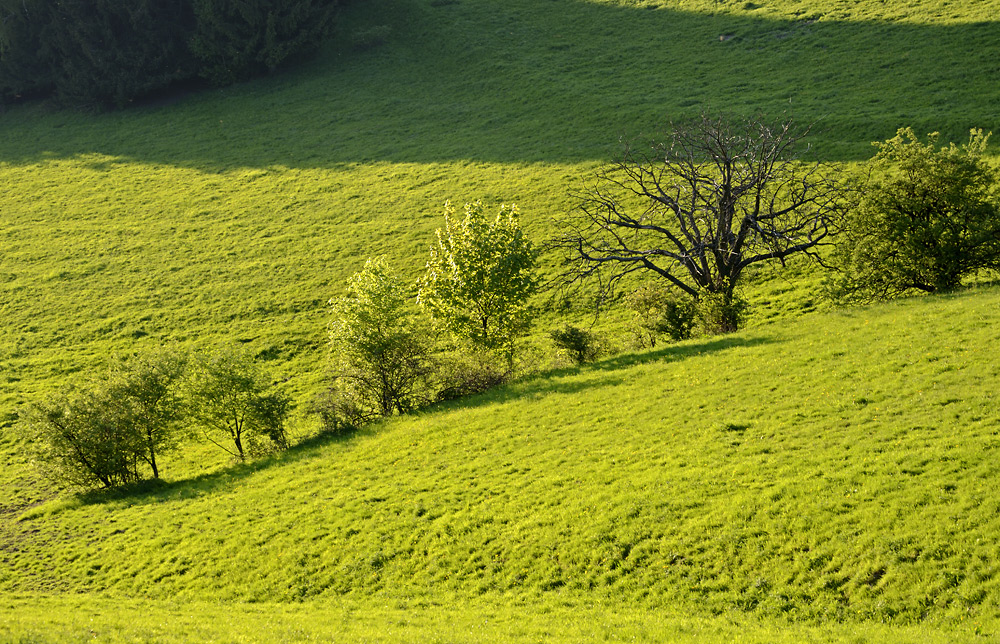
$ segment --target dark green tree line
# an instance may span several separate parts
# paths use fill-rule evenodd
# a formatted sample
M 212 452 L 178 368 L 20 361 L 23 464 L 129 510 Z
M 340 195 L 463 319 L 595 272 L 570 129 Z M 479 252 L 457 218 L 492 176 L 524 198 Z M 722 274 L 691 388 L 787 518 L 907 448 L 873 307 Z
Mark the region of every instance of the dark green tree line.
M 134 99 L 160 91 L 182 81 L 200 78 L 222 85 L 273 70 L 290 59 L 313 52 L 330 33 L 338 0 L 102 0 L 0 0 L 0 95 L 8 102 L 24 96 L 52 95 L 63 105 L 94 107 L 122 107 Z

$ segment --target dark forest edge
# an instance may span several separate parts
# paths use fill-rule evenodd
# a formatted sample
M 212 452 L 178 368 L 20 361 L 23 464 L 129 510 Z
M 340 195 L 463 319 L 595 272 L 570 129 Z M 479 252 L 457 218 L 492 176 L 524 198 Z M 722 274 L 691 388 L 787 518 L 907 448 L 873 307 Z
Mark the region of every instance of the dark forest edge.
M 60 106 L 90 109 L 122 108 L 138 99 L 154 96 L 178 87 L 208 84 L 222 86 L 268 73 L 287 63 L 310 55 L 330 36 L 341 0 L 63 0 L 0 0 L 0 100 L 7 104 L 28 98 L 52 98 Z

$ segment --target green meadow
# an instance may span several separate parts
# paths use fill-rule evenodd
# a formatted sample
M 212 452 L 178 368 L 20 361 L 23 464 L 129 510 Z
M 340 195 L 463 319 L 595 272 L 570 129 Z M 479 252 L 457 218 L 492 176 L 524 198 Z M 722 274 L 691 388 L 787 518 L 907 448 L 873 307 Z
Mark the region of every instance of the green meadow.
M 700 113 L 783 116 L 815 125 L 803 158 L 838 163 L 849 173 L 901 125 L 962 142 L 972 126 L 1000 132 L 998 0 L 757 0 L 357 0 L 344 9 L 335 38 L 316 59 L 257 81 L 134 104 L 122 112 L 79 114 L 29 102 L 0 115 L 0 488 L 0 641 L 367 641 L 986 642 L 1000 633 L 1000 415 L 997 398 L 1000 291 L 988 281 L 953 295 L 915 298 L 868 308 L 837 308 L 821 299 L 822 272 L 807 262 L 755 277 L 748 289 L 755 316 L 742 332 L 635 352 L 615 312 L 595 326 L 618 352 L 579 369 L 557 358 L 544 332 L 566 321 L 591 322 L 583 301 L 539 300 L 535 330 L 522 355 L 536 369 L 502 389 L 372 425 L 346 438 L 323 437 L 305 407 L 327 381 L 327 303 L 367 258 L 383 254 L 408 281 L 421 273 L 446 200 L 518 203 L 528 234 L 541 245 L 621 139 L 651 136 L 668 121 Z M 20 407 L 102 370 L 112 356 L 167 344 L 199 352 L 237 343 L 258 356 L 298 402 L 289 452 L 235 466 L 212 448 L 192 442 L 164 463 L 165 480 L 114 493 L 58 489 L 39 473 L 14 429 Z M 556 275 L 559 257 L 542 254 L 542 274 Z M 381 45 L 364 36 L 388 33 Z
M 768 641 L 789 629 L 796 641 L 849 641 L 853 632 L 897 633 L 886 625 L 904 625 L 897 641 L 921 641 L 939 631 L 943 641 L 996 633 L 1000 584 L 998 422 L 994 384 L 1000 369 L 988 348 L 1000 341 L 1000 290 L 987 287 L 959 295 L 914 299 L 880 307 L 814 313 L 736 334 L 607 359 L 590 366 L 552 371 L 493 392 L 378 424 L 348 438 L 315 438 L 272 458 L 124 492 L 61 496 L 24 511 L 4 524 L 5 562 L 0 587 L 11 606 L 9 632 L 70 633 L 94 619 L 113 641 L 138 631 L 162 637 L 239 641 L 230 621 L 245 612 L 279 634 L 296 627 L 318 639 L 340 623 L 351 638 L 421 640 L 461 622 L 489 621 L 513 640 L 533 641 L 547 632 L 570 639 L 601 639 L 571 624 L 583 614 L 590 630 L 607 617 L 611 633 L 625 633 L 630 619 L 650 630 L 649 641 L 709 630 L 721 641 Z M 329 618 L 300 626 L 295 618 L 315 609 Z M 95 603 L 82 614 L 66 608 L 93 596 Z M 190 630 L 162 633 L 177 618 Z M 486 630 L 467 641 L 489 640 L 498 631 Z M 408 615 L 403 631 L 391 615 Z

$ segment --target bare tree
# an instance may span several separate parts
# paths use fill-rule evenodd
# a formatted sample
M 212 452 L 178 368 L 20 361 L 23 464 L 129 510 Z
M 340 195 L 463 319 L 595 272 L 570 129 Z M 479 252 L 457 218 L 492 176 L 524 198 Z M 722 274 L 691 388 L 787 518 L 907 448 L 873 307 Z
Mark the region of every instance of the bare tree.
M 740 321 L 733 293 L 750 266 L 774 262 L 783 266 L 787 257 L 801 253 L 820 260 L 815 250 L 830 234 L 842 216 L 845 190 L 824 165 L 798 163 L 791 154 L 809 130 L 795 128 L 790 121 L 772 124 L 756 118 L 734 123 L 704 115 L 692 125 L 672 126 L 663 140 L 642 151 L 627 146 L 620 158 L 598 171 L 595 183 L 580 195 L 580 205 L 563 221 L 563 232 L 554 243 L 565 251 L 568 268 L 564 275 L 571 283 L 584 278 L 597 278 L 602 294 L 609 294 L 626 274 L 649 270 L 698 301 L 713 299 L 722 313 L 717 330 L 734 331 Z

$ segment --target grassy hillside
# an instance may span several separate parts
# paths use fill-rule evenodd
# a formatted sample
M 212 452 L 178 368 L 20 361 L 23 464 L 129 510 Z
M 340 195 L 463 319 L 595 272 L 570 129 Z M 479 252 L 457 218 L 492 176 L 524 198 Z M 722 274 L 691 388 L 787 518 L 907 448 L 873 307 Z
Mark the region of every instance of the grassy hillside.
M 198 351 L 228 343 L 247 345 L 303 403 L 324 383 L 326 303 L 368 256 L 383 254 L 408 278 L 420 273 L 445 200 L 519 203 L 530 235 L 542 241 L 596 167 L 615 153 L 618 136 L 638 136 L 697 111 L 781 114 L 817 124 L 808 157 L 853 165 L 904 124 L 960 140 L 972 125 L 998 131 L 1000 0 L 715 2 L 711 0 L 370 0 L 346 10 L 338 38 L 317 60 L 267 79 L 104 114 L 77 114 L 29 103 L 0 114 L 0 313 L 0 615 L 0 638 L 79 636 L 68 594 L 82 593 L 117 639 L 199 637 L 236 641 L 225 619 L 264 620 L 242 602 L 308 601 L 329 620 L 364 624 L 381 610 L 418 615 L 400 638 L 425 641 L 451 614 L 507 624 L 511 640 L 570 632 L 574 606 L 619 627 L 614 614 L 625 610 L 647 639 L 780 641 L 784 621 L 862 619 L 946 624 L 945 642 L 991 629 L 999 598 L 994 390 L 998 292 L 991 289 L 870 309 L 817 312 L 819 276 L 805 265 L 751 287 L 757 317 L 746 333 L 617 358 L 580 370 L 549 371 L 488 396 L 388 422 L 345 440 L 311 439 L 275 459 L 231 468 L 208 449 L 193 446 L 165 464 L 168 483 L 120 496 L 66 494 L 40 480 L 11 429 L 19 406 L 97 369 L 113 354 L 172 342 Z M 883 639 L 881 631 L 802 626 L 800 640 Z M 204 616 L 188 631 L 159 632 L 154 621 L 186 610 Z M 275 634 L 301 627 L 296 607 L 273 608 Z M 124 596 L 150 620 L 136 625 L 111 606 Z M 919 629 L 891 631 L 898 641 L 925 641 L 939 635 Z M 344 631 L 353 639 L 391 640 L 394 630 Z M 390 35 L 382 46 L 357 46 L 383 25 Z M 766 626 L 711 617 L 749 613 Z M 541 312 L 538 333 L 557 323 L 556 311 Z M 312 421 L 301 417 L 293 431 L 307 437 Z M 587 640 L 625 631 L 580 633 Z
M 908 623 L 931 617 L 991 619 L 1000 600 L 1000 490 L 995 382 L 1000 368 L 983 348 L 1000 343 L 1000 290 L 990 289 L 957 296 L 913 299 L 886 307 L 816 314 L 722 338 L 691 341 L 657 351 L 611 359 L 593 366 L 544 374 L 484 396 L 387 422 L 344 440 L 316 440 L 269 460 L 126 495 L 98 494 L 44 504 L 3 527 L 6 564 L 0 575 L 3 592 L 93 592 L 158 599 L 292 601 L 342 597 L 418 598 L 444 603 L 496 598 L 522 602 L 585 599 L 650 608 L 692 606 L 714 614 L 747 611 L 774 618 L 872 619 Z
M 832 622 L 821 624 L 769 622 L 742 615 L 720 617 L 566 601 L 508 605 L 493 603 L 438 604 L 400 600 L 370 602 L 346 600 L 300 603 L 231 603 L 134 600 L 93 596 L 31 596 L 0 597 L 0 611 L 6 611 L 6 621 L 0 616 L 0 641 L 64 644 L 88 642 L 155 642 L 159 644 L 212 641 L 217 643 L 264 644 L 295 642 L 338 642 L 446 644 L 489 644 L 495 642 L 533 642 L 574 643 L 595 641 L 688 644 L 827 644 L 835 642 L 890 642 L 894 644 L 982 644 L 993 636 L 980 622 L 951 626 Z
M 169 340 L 206 345 L 239 340 L 273 360 L 301 396 L 317 386 L 327 300 L 368 255 L 387 254 L 407 276 L 418 274 L 445 200 L 516 201 L 532 234 L 542 240 L 596 165 L 615 152 L 618 136 L 652 131 L 665 121 L 707 108 L 721 112 L 786 114 L 817 125 L 815 155 L 839 161 L 869 157 L 871 140 L 886 138 L 905 123 L 960 139 L 972 125 L 995 129 L 998 64 L 993 52 L 998 2 L 766 2 L 587 2 L 372 0 L 349 11 L 336 44 L 311 65 L 265 80 L 111 114 L 79 115 L 28 104 L 0 117 L 3 242 L 0 266 L 4 320 L 0 401 L 7 418 L 18 405 L 113 352 Z M 350 45 L 360 35 L 382 24 L 391 28 L 387 44 L 360 52 Z

